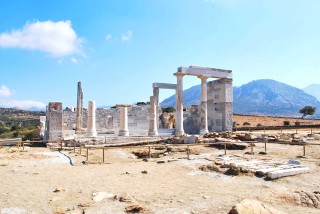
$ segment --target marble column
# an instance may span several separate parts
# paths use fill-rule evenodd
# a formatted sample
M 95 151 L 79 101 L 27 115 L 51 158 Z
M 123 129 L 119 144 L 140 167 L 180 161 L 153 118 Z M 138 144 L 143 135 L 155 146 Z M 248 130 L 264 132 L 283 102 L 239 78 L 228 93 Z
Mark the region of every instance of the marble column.
M 128 117 L 127 112 L 128 110 L 126 109 L 132 105 L 119 104 L 117 105 L 116 106 L 120 108 L 120 125 L 119 136 L 129 136 L 128 123 Z
M 185 75 L 177 73 L 174 75 L 177 77 L 177 81 L 176 100 L 176 136 L 179 136 L 184 134 L 183 119 L 183 76 Z
M 208 133 L 208 122 L 207 105 L 207 77 L 199 76 L 199 77 L 201 80 L 201 95 L 200 112 L 200 135 L 204 135 L 204 134 Z
M 78 82 L 77 99 L 77 106 L 76 123 L 76 133 L 82 132 L 83 114 L 83 94 L 81 84 L 81 82 Z
M 159 125 L 159 108 L 160 110 L 159 101 L 159 88 L 157 87 L 153 87 L 153 93 L 155 108 L 155 112 L 154 110 L 155 114 L 156 124 L 156 128 L 158 131 Z M 150 105 L 151 107 L 151 102 Z
M 156 115 L 157 115 L 156 112 L 157 111 L 156 104 L 156 98 L 154 96 L 150 96 L 150 117 L 149 130 L 148 135 L 151 136 L 157 136 L 158 134 L 157 120 Z
M 97 137 L 96 124 L 96 108 L 95 101 L 89 101 L 88 104 L 88 112 L 87 129 L 87 136 L 90 137 Z

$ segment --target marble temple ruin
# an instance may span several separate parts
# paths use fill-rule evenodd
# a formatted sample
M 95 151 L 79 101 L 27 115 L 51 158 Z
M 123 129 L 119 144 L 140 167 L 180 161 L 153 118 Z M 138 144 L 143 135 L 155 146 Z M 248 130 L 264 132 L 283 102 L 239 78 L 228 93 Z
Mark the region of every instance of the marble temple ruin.
M 179 67 L 174 75 L 177 77 L 177 84 L 161 83 L 152 83 L 153 94 L 150 97 L 150 105 L 136 105 L 118 104 L 110 108 L 96 108 L 95 101 L 88 101 L 88 108 L 84 108 L 83 103 L 83 94 L 81 82 L 78 82 L 77 93 L 77 105 L 76 110 L 67 108 L 63 111 L 61 102 L 50 102 L 46 111 L 46 117 L 41 117 L 40 126 L 40 136 L 47 140 L 68 137 L 97 138 L 107 136 L 157 136 L 165 134 L 174 134 L 178 136 L 186 134 L 198 134 L 202 135 L 214 131 L 232 131 L 232 125 L 233 104 L 232 83 L 232 71 L 219 69 L 194 66 L 187 67 Z M 176 94 L 175 119 L 175 130 L 171 126 L 164 130 L 159 128 L 162 111 L 159 102 L 159 89 L 166 89 L 175 90 Z M 183 76 L 194 76 L 200 79 L 201 83 L 201 95 L 199 105 L 193 105 L 187 108 L 183 106 Z M 208 81 L 211 78 L 215 80 Z

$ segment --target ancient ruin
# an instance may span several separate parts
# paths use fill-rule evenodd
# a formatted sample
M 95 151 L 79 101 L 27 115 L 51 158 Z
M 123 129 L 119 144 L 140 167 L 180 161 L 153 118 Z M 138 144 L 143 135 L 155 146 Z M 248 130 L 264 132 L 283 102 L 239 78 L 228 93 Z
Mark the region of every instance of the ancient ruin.
M 78 82 L 77 89 L 77 107 L 75 112 L 71 107 L 62 112 L 62 103 L 50 103 L 47 110 L 46 125 L 45 133 L 41 133 L 45 139 L 53 139 L 73 136 L 78 139 L 96 138 L 101 141 L 107 137 L 116 136 L 153 136 L 173 134 L 180 136 L 185 134 L 198 134 L 203 135 L 209 132 L 216 131 L 232 131 L 232 71 L 219 69 L 193 66 L 187 67 L 179 67 L 175 75 L 177 79 L 177 84 L 161 83 L 156 82 L 152 84 L 153 94 L 150 98 L 150 105 L 129 105 L 119 104 L 112 108 L 96 108 L 95 101 L 89 101 L 87 110 L 83 105 L 83 92 L 81 82 Z M 194 105 L 184 111 L 183 102 L 183 77 L 187 75 L 198 77 L 201 81 L 201 97 L 199 105 Z M 163 117 L 159 102 L 159 89 L 166 89 L 175 90 L 176 94 L 176 112 L 172 114 L 170 118 L 172 125 L 162 125 L 165 130 L 158 129 L 163 122 Z M 218 79 L 211 81 L 206 81 L 210 78 Z

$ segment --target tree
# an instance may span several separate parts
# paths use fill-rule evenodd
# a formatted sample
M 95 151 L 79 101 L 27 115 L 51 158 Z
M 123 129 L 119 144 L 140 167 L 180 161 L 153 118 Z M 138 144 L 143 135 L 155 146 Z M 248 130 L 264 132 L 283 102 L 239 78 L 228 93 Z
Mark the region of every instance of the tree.
M 303 113 L 302 118 L 303 118 L 309 115 L 311 115 L 315 114 L 316 110 L 316 107 L 310 106 L 306 106 L 299 110 L 299 111 L 302 115 Z
M 168 107 L 166 108 L 162 108 L 162 111 L 167 113 L 171 113 L 176 111 L 175 110 L 174 107 Z

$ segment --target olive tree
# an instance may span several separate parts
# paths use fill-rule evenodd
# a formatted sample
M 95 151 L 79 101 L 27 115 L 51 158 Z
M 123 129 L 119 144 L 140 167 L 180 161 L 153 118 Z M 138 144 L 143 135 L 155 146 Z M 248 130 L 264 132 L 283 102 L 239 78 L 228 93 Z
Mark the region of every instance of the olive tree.
M 315 114 L 316 110 L 316 107 L 310 106 L 306 106 L 299 110 L 299 111 L 302 115 L 303 113 L 302 118 L 303 118 L 309 115 L 311 115 Z

